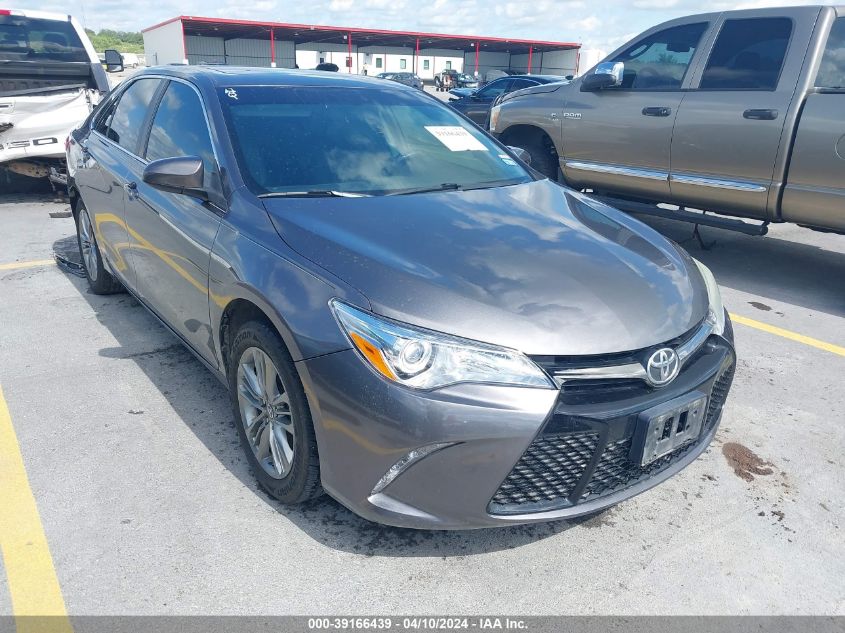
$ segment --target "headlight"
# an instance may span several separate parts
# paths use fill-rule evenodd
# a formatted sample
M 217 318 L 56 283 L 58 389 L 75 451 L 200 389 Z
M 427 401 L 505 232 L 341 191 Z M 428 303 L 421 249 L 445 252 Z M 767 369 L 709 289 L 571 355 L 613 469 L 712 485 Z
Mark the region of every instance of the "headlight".
M 721 293 L 714 276 L 710 269 L 698 260 L 693 258 L 693 260 L 698 268 L 704 280 L 708 295 L 709 301 L 709 312 L 706 320 L 713 328 L 713 332 L 718 335 L 723 335 L 725 328 L 725 312 L 721 296 Z
M 495 132 L 498 121 L 500 114 L 501 108 L 501 104 L 495 105 L 491 108 L 490 117 L 490 131 Z
M 333 299 L 331 306 L 340 324 L 355 348 L 370 366 L 387 379 L 416 389 L 432 389 L 462 382 L 490 383 L 543 388 L 555 388 L 548 376 L 534 363 L 520 352 L 418 328 L 374 315 Z

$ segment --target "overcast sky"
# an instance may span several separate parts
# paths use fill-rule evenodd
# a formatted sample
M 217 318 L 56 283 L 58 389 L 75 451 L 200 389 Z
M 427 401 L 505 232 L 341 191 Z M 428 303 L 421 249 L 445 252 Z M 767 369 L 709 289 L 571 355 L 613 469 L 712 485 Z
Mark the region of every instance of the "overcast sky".
M 835 4 L 833 0 L 716 0 L 706 3 L 699 0 L 305 0 L 299 3 L 288 0 L 11 0 L 12 7 L 71 13 L 93 29 L 107 28 L 136 31 L 174 16 L 189 15 L 331 25 L 511 37 L 517 38 L 581 42 L 588 48 L 600 48 L 608 52 L 633 36 L 649 27 L 671 18 L 693 13 L 739 8 L 809 4 Z

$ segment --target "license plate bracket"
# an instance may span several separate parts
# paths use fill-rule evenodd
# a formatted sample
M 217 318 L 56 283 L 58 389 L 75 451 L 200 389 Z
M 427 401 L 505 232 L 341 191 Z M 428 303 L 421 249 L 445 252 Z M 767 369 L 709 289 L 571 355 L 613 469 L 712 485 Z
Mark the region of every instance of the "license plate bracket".
M 703 392 L 694 391 L 642 412 L 639 414 L 630 456 L 632 462 L 645 466 L 677 449 L 688 441 L 696 438 L 700 435 L 707 408 L 708 398 Z

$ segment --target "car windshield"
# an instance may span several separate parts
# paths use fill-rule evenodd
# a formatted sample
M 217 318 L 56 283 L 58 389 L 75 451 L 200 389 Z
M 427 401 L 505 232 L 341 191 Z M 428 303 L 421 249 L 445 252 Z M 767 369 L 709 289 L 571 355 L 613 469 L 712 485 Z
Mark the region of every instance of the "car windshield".
M 442 189 L 467 189 L 509 185 L 531 181 L 532 177 L 495 142 L 448 107 L 427 96 L 395 89 L 330 87 L 253 86 L 220 88 L 219 96 L 240 167 L 251 189 L 258 195 L 313 192 L 382 195 Z
M 42 61 L 88 62 L 89 58 L 78 35 L 70 22 L 9 15 L 0 15 L 0 61 Z

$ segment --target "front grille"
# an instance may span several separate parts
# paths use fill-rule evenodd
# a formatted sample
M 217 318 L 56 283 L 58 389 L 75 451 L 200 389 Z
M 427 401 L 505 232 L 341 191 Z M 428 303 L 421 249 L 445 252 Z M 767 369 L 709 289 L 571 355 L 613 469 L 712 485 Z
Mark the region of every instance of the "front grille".
M 638 412 L 616 418 L 600 420 L 562 414 L 553 415 L 539 436 L 534 440 L 514 467 L 491 500 L 489 510 L 494 514 L 546 511 L 596 499 L 623 490 L 659 473 L 678 461 L 699 445 L 700 439 L 690 440 L 672 452 L 644 466 L 631 460 L 630 454 Z M 707 412 L 703 425 L 702 436 L 709 434 L 718 420 L 733 378 L 734 364 L 730 361 L 724 363 L 718 377 L 697 388 L 704 389 L 711 385 Z M 596 451 L 602 451 L 596 463 Z
M 494 507 L 553 502 L 569 497 L 582 477 L 596 449 L 599 438 L 598 432 L 585 432 L 566 435 L 562 434 L 540 437 L 532 443 L 497 491 L 491 502 Z

